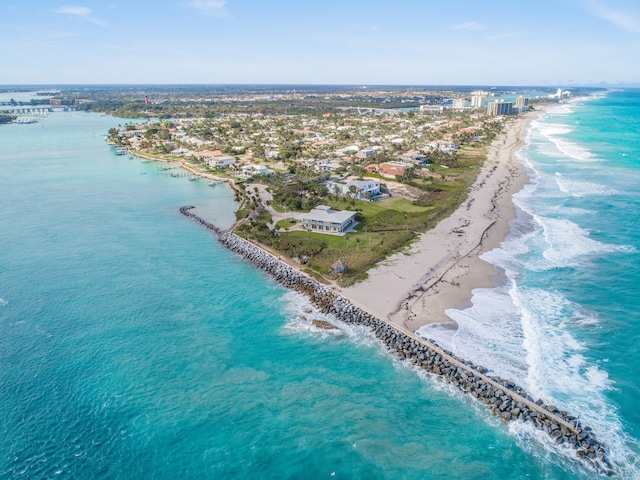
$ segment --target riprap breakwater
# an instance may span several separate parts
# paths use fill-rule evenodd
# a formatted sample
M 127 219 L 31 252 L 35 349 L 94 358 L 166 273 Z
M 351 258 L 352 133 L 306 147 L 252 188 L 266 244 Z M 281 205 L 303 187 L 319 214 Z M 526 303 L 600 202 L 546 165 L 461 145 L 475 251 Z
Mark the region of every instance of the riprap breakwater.
M 290 266 L 256 245 L 230 232 L 224 231 L 188 211 L 194 207 L 182 207 L 179 212 L 195 220 L 218 235 L 219 241 L 228 249 L 238 254 L 269 275 L 277 282 L 285 287 L 304 294 L 320 312 L 332 315 L 345 323 L 366 326 L 398 357 L 442 378 L 463 392 L 471 395 L 486 405 L 491 412 L 505 421 L 521 421 L 526 422 L 547 433 L 555 443 L 571 445 L 575 449 L 577 457 L 599 472 L 609 475 L 613 474 L 606 446 L 600 442 L 590 428 L 581 424 L 577 417 L 540 400 L 534 400 L 525 390 L 509 380 L 489 375 L 485 368 L 458 357 L 450 351 L 441 348 L 437 344 L 382 320 L 354 305 L 336 292 Z

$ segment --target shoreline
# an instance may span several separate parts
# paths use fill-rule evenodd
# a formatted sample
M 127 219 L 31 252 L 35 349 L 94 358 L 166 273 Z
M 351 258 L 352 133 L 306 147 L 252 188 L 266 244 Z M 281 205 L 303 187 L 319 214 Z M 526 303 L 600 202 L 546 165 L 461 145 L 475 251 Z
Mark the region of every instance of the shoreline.
M 231 251 L 248 261 L 268 275 L 276 282 L 284 287 L 305 295 L 319 312 L 331 315 L 346 324 L 359 325 L 369 329 L 386 346 L 388 351 L 408 363 L 444 379 L 462 392 L 474 397 L 505 422 L 516 421 L 528 422 L 537 429 L 546 432 L 554 443 L 570 445 L 574 449 L 577 459 L 582 461 L 591 469 L 609 475 L 613 473 L 613 467 L 609 461 L 606 446 L 600 443 L 590 429 L 580 423 L 579 418 L 545 403 L 541 399 L 535 400 L 523 389 L 511 381 L 490 374 L 486 368 L 463 359 L 434 342 L 376 316 L 354 304 L 331 288 L 320 284 L 304 273 L 296 270 L 259 246 L 238 236 L 231 232 L 222 230 L 190 212 L 193 206 L 180 207 L 180 213 L 196 221 L 217 235 L 219 242 Z
M 441 324 L 446 328 L 457 329 L 457 325 L 445 312 L 449 309 L 458 309 L 470 306 L 474 288 L 493 288 L 501 274 L 490 264 L 479 258 L 482 254 L 500 246 L 508 234 L 510 221 L 516 217 L 516 210 L 512 200 L 513 195 L 521 190 L 529 181 L 524 167 L 516 157 L 516 153 L 524 146 L 524 137 L 531 121 L 545 111 L 546 105 L 537 110 L 507 123 L 504 130 L 489 146 L 486 159 L 469 191 L 467 198 L 451 215 L 423 234 L 407 250 L 395 253 L 370 270 L 368 279 L 352 286 L 343 288 L 333 287 L 341 296 L 375 316 L 401 328 L 414 332 L 426 325 Z M 229 184 L 232 189 L 238 189 L 233 180 L 202 172 L 180 161 L 179 166 L 193 175 Z M 131 150 L 131 155 L 149 160 L 166 163 L 171 161 L 153 157 Z
M 426 232 L 404 252 L 396 253 L 369 271 L 369 278 L 361 283 L 342 289 L 340 294 L 357 304 L 366 305 L 369 311 L 397 326 L 413 331 L 430 324 L 439 323 L 454 329 L 458 326 L 445 312 L 452 308 L 463 308 L 469 305 L 475 288 L 491 288 L 500 274 L 493 266 L 480 258 L 482 254 L 500 246 L 509 232 L 509 223 L 517 216 L 512 196 L 521 190 L 529 181 L 524 167 L 515 155 L 525 145 L 524 137 L 531 122 L 544 111 L 545 107 L 507 124 L 504 131 L 490 145 L 486 159 L 464 202 L 448 217 Z
M 484 404 L 491 412 L 505 422 L 522 421 L 547 434 L 554 444 L 566 444 L 589 469 L 604 475 L 612 475 L 616 471 L 610 462 L 608 448 L 598 441 L 591 429 L 581 424 L 579 418 L 531 396 L 515 383 L 495 375 L 484 367 L 462 358 L 390 317 L 380 317 L 368 306 L 364 307 L 337 289 L 324 285 L 265 249 L 260 245 L 244 239 L 229 231 L 224 231 L 191 213 L 192 205 L 180 208 L 180 213 L 195 220 L 218 235 L 219 241 L 228 249 L 248 261 L 268 275 L 277 283 L 306 296 L 317 310 L 347 324 L 359 325 L 369 329 L 386 347 L 389 353 L 414 366 L 433 374 Z M 488 197 L 488 207 L 481 221 L 462 225 L 475 235 L 466 235 L 458 230 L 449 231 L 449 238 L 461 238 L 459 245 L 472 247 L 465 253 L 458 252 L 446 258 L 453 262 L 438 265 L 442 274 L 437 278 L 433 271 L 429 272 L 434 283 L 420 285 L 407 296 L 406 307 L 411 307 L 411 301 L 421 301 L 427 292 L 432 299 L 438 297 L 437 287 L 442 283 L 452 287 L 445 301 L 450 301 L 456 294 L 470 297 L 479 280 L 490 283 L 491 278 L 499 275 L 493 266 L 479 258 L 482 253 L 500 245 L 508 233 L 510 220 L 515 218 L 516 209 L 511 196 L 529 182 L 524 167 L 516 158 L 516 153 L 524 144 L 523 135 L 530 123 L 541 112 L 537 112 L 513 123 L 491 146 L 491 152 L 467 199 L 454 214 L 437 225 L 436 229 L 456 216 L 462 209 L 473 212 L 472 204 L 480 204 L 476 189 Z M 487 266 L 471 275 L 464 272 L 469 267 L 466 263 Z M 464 287 L 455 281 L 455 274 L 465 277 Z M 478 227 L 488 222 L 476 238 Z M 497 188 L 486 188 L 488 184 Z
M 135 157 L 145 159 L 150 161 L 162 163 L 177 164 L 181 168 L 196 176 L 223 183 L 227 183 L 234 190 L 238 190 L 238 187 L 232 179 L 224 177 L 219 177 L 215 175 L 196 170 L 196 169 L 188 165 L 183 161 L 174 161 L 166 159 L 158 158 L 141 153 L 138 151 L 129 149 L 128 153 Z

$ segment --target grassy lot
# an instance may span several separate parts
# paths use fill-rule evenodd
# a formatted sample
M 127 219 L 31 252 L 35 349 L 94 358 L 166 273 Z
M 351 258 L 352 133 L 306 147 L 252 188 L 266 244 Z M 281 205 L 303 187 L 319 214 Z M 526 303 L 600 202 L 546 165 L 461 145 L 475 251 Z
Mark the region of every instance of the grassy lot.
M 389 197 L 384 199 L 373 202 L 365 201 L 357 201 L 354 206 L 350 199 L 344 200 L 334 200 L 327 202 L 332 209 L 341 210 L 353 210 L 360 211 L 366 217 L 371 217 L 384 211 L 389 210 L 395 210 L 399 212 L 406 213 L 424 212 L 428 210 L 427 208 L 415 205 L 409 200 L 402 198 Z
M 343 236 L 322 234 L 318 233 L 297 230 L 295 231 L 283 233 L 282 235 L 295 239 L 312 239 L 321 242 L 325 242 L 327 247 L 339 250 L 344 250 L 353 249 L 357 250 L 364 249 L 369 249 L 376 245 L 379 245 L 384 236 L 378 233 L 368 232 L 348 233 Z
M 283 229 L 291 227 L 295 225 L 296 225 L 297 221 L 294 219 L 284 219 L 277 222 L 276 225 L 278 228 Z
M 341 236 L 323 234 L 301 230 L 289 231 L 281 230 L 293 224 L 290 219 L 279 221 L 277 226 L 281 228 L 279 235 L 275 235 L 256 224 L 246 223 L 238 227 L 238 233 L 243 236 L 253 238 L 279 251 L 288 256 L 301 258 L 308 268 L 330 279 L 338 280 L 341 285 L 348 285 L 365 277 L 368 268 L 391 253 L 398 250 L 416 237 L 416 232 L 423 231 L 434 207 L 427 208 L 413 205 L 409 200 L 388 198 L 380 202 L 352 201 L 335 200 L 328 202 L 333 209 L 340 210 L 350 209 L 357 211 L 359 221 L 354 231 Z M 332 266 L 339 258 L 349 266 L 349 272 L 339 277 L 333 272 Z

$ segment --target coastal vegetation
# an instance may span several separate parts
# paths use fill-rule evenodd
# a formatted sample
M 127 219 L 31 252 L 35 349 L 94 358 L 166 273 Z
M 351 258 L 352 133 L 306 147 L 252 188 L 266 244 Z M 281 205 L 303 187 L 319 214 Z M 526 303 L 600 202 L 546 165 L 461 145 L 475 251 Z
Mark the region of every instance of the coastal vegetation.
M 422 233 L 450 214 L 464 199 L 484 160 L 487 146 L 502 129 L 504 122 L 477 109 L 441 109 L 435 112 L 408 107 L 417 102 L 424 104 L 442 104 L 451 92 L 417 92 L 357 91 L 336 93 L 280 92 L 227 93 L 214 99 L 203 99 L 193 106 L 179 94 L 166 102 L 121 102 L 115 110 L 107 108 L 112 99 L 87 103 L 88 108 L 98 108 L 122 115 L 139 115 L 143 106 L 148 114 L 164 118 L 143 123 L 131 122 L 108 131 L 108 142 L 149 158 L 181 163 L 195 172 L 207 173 L 233 182 L 238 202 L 236 232 L 291 260 L 323 281 L 334 281 L 344 286 L 366 278 L 368 268 L 390 255 L 405 248 Z M 326 205 L 333 210 L 355 212 L 355 227 L 343 235 L 331 235 L 306 230 L 295 219 L 319 205 Z M 380 182 L 380 195 L 360 194 L 354 185 L 344 192 L 330 191 L 328 184 L 364 180 Z M 332 267 L 339 259 L 347 265 L 346 270 L 338 272 Z M 404 105 L 404 110 L 386 108 Z M 385 165 L 398 170 L 387 171 Z
M 0 114 L 0 124 L 3 124 L 10 123 L 16 119 L 16 115 Z
M 158 117 L 144 122 L 130 122 L 108 132 L 108 141 L 144 157 L 183 165 L 193 172 L 207 174 L 230 181 L 234 185 L 238 202 L 236 232 L 291 260 L 323 281 L 333 281 L 345 286 L 366 278 L 368 268 L 392 254 L 405 248 L 421 234 L 449 215 L 463 202 L 485 159 L 487 146 L 501 131 L 508 118 L 491 116 L 483 109 L 451 108 L 451 99 L 464 97 L 467 93 L 419 89 L 414 91 L 338 89 L 326 86 L 326 91 L 298 89 L 221 90 L 198 96 L 195 91 L 172 91 L 163 93 L 147 92 L 146 99 L 137 91 L 124 90 L 87 101 L 85 108 L 134 117 Z M 334 235 L 307 230 L 296 219 L 321 204 L 333 210 L 355 212 L 355 226 L 344 234 Z M 355 185 L 365 180 L 379 183 L 379 193 L 360 192 Z M 343 272 L 333 267 L 339 259 L 347 265 Z M 337 186 L 357 182 L 341 191 Z
M 413 199 L 394 195 L 376 201 L 358 200 L 348 196 L 331 194 L 320 181 L 284 183 L 272 177 L 269 184 L 272 192 L 270 206 L 277 211 L 286 211 L 290 216 L 273 225 L 271 216 L 263 206 L 258 195 L 249 188 L 242 190 L 245 201 L 238 214 L 245 219 L 235 228 L 238 234 L 266 246 L 282 255 L 295 259 L 302 267 L 320 274 L 325 280 L 338 281 L 340 285 L 347 286 L 366 277 L 367 269 L 390 254 L 403 249 L 425 231 L 450 214 L 466 197 L 468 189 L 475 179 L 484 158 L 484 149 L 469 150 L 459 153 L 456 167 L 433 166 L 429 170 L 434 176 L 420 179 L 416 194 Z M 355 211 L 357 224 L 353 231 L 341 236 L 322 234 L 298 228 L 293 217 L 321 204 L 326 204 L 334 210 L 346 210 Z M 332 264 L 341 259 L 349 267 L 346 272 L 336 273 Z M 387 179 L 387 186 L 392 183 L 395 190 L 400 186 L 400 182 Z M 407 179 L 405 185 L 418 185 L 414 179 Z

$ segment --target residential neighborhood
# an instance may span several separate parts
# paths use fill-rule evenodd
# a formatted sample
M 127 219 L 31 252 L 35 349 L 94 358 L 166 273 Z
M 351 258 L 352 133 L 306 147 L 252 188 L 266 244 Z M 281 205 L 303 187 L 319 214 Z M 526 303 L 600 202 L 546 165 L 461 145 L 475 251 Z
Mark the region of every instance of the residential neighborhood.
M 312 169 L 320 173 L 345 173 L 356 165 L 386 177 L 401 176 L 406 168 L 425 169 L 433 162 L 444 164 L 452 161 L 460 147 L 472 143 L 484 143 L 501 128 L 502 119 L 488 115 L 485 108 L 464 110 L 444 109 L 439 112 L 425 111 L 415 108 L 409 110 L 348 108 L 342 107 L 332 111 L 291 115 L 268 115 L 257 113 L 230 113 L 211 118 L 179 118 L 142 124 L 130 124 L 118 131 L 110 132 L 110 140 L 134 150 L 171 155 L 174 160 L 200 165 L 205 164 L 213 170 L 227 170 L 226 174 L 265 174 L 259 169 L 246 169 L 250 165 L 262 165 L 273 172 L 286 171 L 293 173 L 299 169 Z
M 348 285 L 364 275 L 369 267 L 404 246 L 461 202 L 484 160 L 487 146 L 513 115 L 495 115 L 481 102 L 453 102 L 466 97 L 458 92 L 451 99 L 442 93 L 366 91 L 323 95 L 280 94 L 276 97 L 246 93 L 225 99 L 224 113 L 195 116 L 181 113 L 172 118 L 129 123 L 109 131 L 108 141 L 129 153 L 187 168 L 194 174 L 229 182 L 235 190 L 239 204 L 235 232 L 296 261 L 313 273 Z M 349 267 L 337 277 L 333 266 L 339 258 Z M 421 108 L 420 102 L 431 102 L 440 108 Z M 273 102 L 281 112 L 266 113 Z M 263 111 L 256 111 L 256 105 L 263 106 Z

